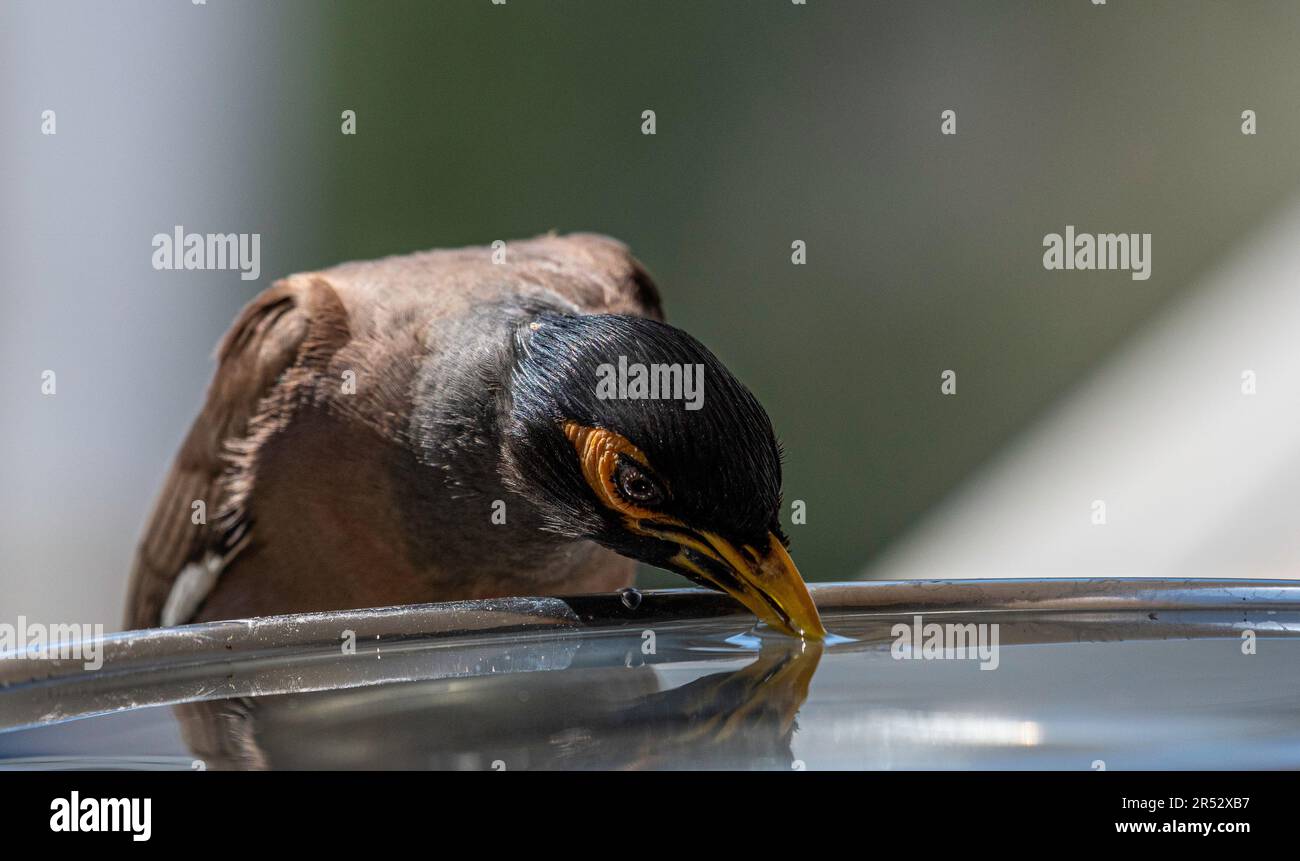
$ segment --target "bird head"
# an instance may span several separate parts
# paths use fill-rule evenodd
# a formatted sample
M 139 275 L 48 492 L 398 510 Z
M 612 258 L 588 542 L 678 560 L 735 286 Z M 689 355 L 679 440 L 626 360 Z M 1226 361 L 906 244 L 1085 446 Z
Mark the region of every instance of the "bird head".
M 752 394 L 704 346 L 686 333 L 657 321 L 632 316 L 541 313 L 519 328 L 515 337 L 509 411 L 505 432 L 510 487 L 531 500 L 547 530 L 570 537 L 588 539 L 630 558 L 679 573 L 698 584 L 728 593 L 766 623 L 789 635 L 818 639 L 825 635 L 816 607 L 787 549 L 788 542 L 780 529 L 781 483 L 780 451 L 767 415 Z

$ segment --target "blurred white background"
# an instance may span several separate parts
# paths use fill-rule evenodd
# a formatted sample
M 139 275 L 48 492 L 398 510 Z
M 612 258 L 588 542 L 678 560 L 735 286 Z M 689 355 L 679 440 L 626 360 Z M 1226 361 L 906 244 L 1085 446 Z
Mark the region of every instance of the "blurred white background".
M 871 566 L 866 576 L 883 579 L 1001 577 L 1144 577 L 1287 578 L 1300 576 L 1300 241 L 1300 203 L 1296 201 L 1193 287 L 1189 294 L 1103 363 L 1071 396 L 1038 421 Z
M 151 267 L 152 236 L 178 225 L 202 232 L 262 232 L 263 273 L 284 272 L 303 236 L 313 231 L 314 206 L 297 206 L 292 220 L 273 221 L 275 202 L 285 197 L 299 174 L 300 131 L 281 121 L 280 104 L 304 97 L 311 75 L 281 67 L 287 44 L 312 37 L 311 19 L 289 18 L 269 3 L 237 16 L 180 3 L 5 3 L 0 6 L 0 116 L 4 116 L 0 257 L 3 315 L 0 333 L 0 368 L 4 368 L 0 518 L 0 611 L 10 620 L 101 622 L 116 629 L 136 536 L 211 374 L 210 355 L 222 330 L 259 284 L 240 281 L 237 272 L 158 272 Z M 56 371 L 57 395 L 41 395 L 41 373 Z M 41 135 L 41 114 L 55 110 L 57 134 Z

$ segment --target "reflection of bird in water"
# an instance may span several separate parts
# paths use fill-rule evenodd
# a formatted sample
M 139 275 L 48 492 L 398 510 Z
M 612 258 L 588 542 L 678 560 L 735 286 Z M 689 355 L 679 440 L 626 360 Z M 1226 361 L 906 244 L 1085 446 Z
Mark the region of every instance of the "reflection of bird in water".
M 568 731 L 557 740 L 568 750 L 557 764 L 565 767 L 626 768 L 790 768 L 793 761 L 790 746 L 797 714 L 807 697 L 809 685 L 819 663 L 822 647 L 818 641 L 766 646 L 750 664 L 737 671 L 713 673 L 673 689 L 649 695 L 593 728 Z
M 128 627 L 447 600 L 610 591 L 631 584 L 634 559 L 668 569 L 730 595 L 781 632 L 818 638 L 824 633 L 814 605 L 787 551 L 779 524 L 781 477 L 778 446 L 769 419 L 752 394 L 699 341 L 663 323 L 657 288 L 622 244 L 604 237 L 580 235 L 511 242 L 503 252 L 473 247 L 355 263 L 285 278 L 252 300 L 224 338 L 208 398 L 176 458 L 138 549 L 128 602 Z
M 420 769 L 481 769 L 790 768 L 792 732 L 821 655 L 821 643 L 793 641 L 767 646 L 743 669 L 709 674 L 674 689 L 661 690 L 661 677 L 651 666 L 583 668 L 579 660 L 565 670 L 394 684 L 315 693 L 190 703 L 175 708 L 185 738 L 194 754 L 213 769 Z

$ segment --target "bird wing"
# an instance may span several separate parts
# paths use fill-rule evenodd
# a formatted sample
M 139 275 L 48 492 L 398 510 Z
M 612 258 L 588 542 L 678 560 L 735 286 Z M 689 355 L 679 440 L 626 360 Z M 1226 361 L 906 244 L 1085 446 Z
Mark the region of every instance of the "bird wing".
M 544 236 L 519 244 L 530 254 L 545 259 L 553 254 L 564 262 L 554 270 L 556 276 L 547 286 L 573 301 L 589 313 L 632 314 L 662 321 L 664 317 L 659 291 L 646 269 L 622 242 L 603 235 L 586 233 L 563 236 Z
M 337 345 L 341 329 L 346 332 L 346 315 L 329 285 L 313 276 L 299 276 L 282 281 L 260 294 L 245 307 L 217 349 L 218 366 L 203 407 L 180 448 L 138 544 L 128 591 L 126 624 L 131 629 L 186 622 L 184 617 L 163 621 L 163 612 L 180 577 L 210 583 L 223 562 L 238 549 L 244 524 L 223 515 L 230 507 L 232 459 L 257 425 L 275 421 L 292 402 L 283 390 L 291 387 L 286 379 L 295 369 L 306 369 L 308 355 Z M 202 501 L 204 516 L 199 518 L 196 503 Z
M 241 510 L 252 486 L 252 459 L 260 443 L 286 424 L 318 375 L 345 344 L 348 366 L 378 382 L 347 406 L 355 418 L 401 424 L 402 412 L 390 406 L 401 399 L 385 386 L 407 378 L 391 371 L 394 362 L 411 360 L 430 346 L 422 339 L 430 321 L 454 318 L 483 303 L 535 299 L 546 305 L 558 302 L 574 313 L 611 313 L 663 318 L 659 294 L 651 278 L 623 243 L 605 236 L 578 234 L 566 236 L 547 235 L 508 244 L 503 267 L 495 261 L 491 247 L 441 250 L 341 265 L 279 281 L 245 307 L 217 350 L 218 367 L 202 409 L 178 453 L 138 545 L 129 590 L 126 621 L 130 628 L 182 623 L 191 619 L 223 568 L 246 544 L 250 526 Z M 196 523 L 196 501 L 204 502 L 207 521 Z M 380 427 L 381 435 L 394 436 L 400 430 Z

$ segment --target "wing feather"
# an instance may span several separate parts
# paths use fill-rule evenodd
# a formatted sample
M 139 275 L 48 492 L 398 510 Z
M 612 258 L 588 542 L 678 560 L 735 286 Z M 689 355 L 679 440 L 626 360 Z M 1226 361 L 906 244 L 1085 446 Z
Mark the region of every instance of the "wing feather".
M 300 363 L 312 328 L 313 308 L 338 301 L 328 284 L 316 279 L 291 279 L 277 283 L 248 303 L 221 342 L 217 352 L 218 367 L 202 409 L 190 429 L 172 465 L 137 548 L 127 599 L 126 624 L 130 629 L 157 626 L 177 579 L 190 565 L 211 566 L 213 556 L 227 557 L 243 530 L 219 515 L 228 510 L 230 491 L 223 479 L 231 468 L 230 451 L 247 438 L 259 413 L 281 406 L 284 398 L 272 397 L 288 371 Z M 195 501 L 204 502 L 207 522 L 194 523 Z

